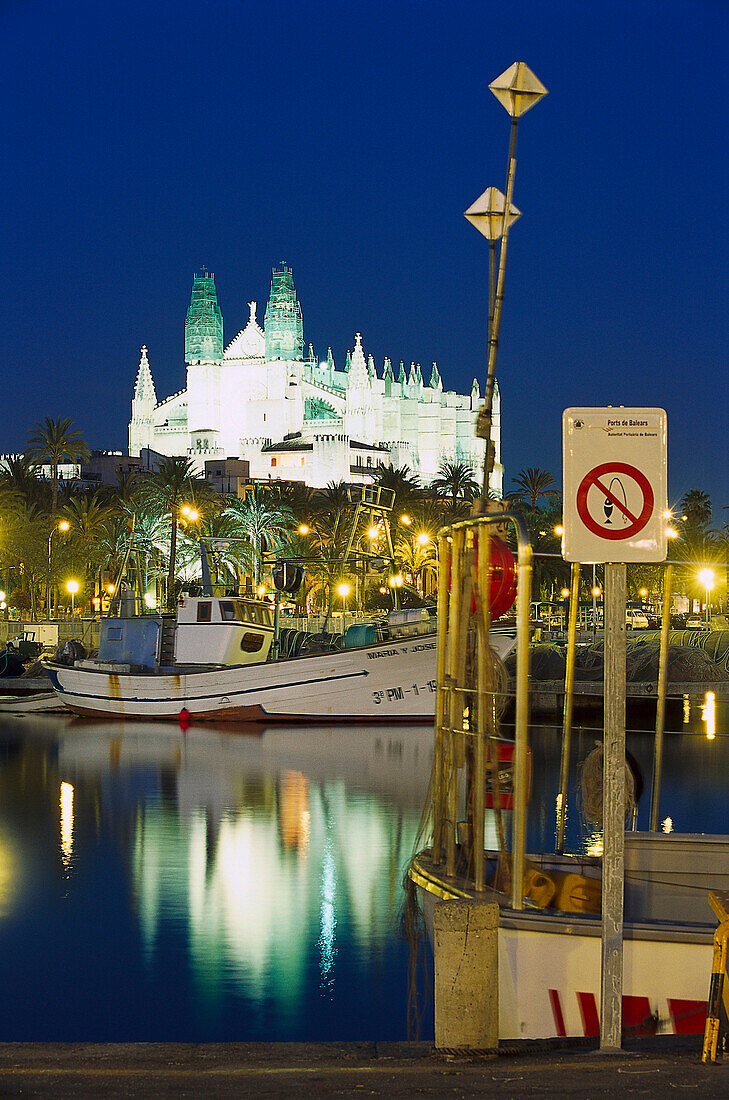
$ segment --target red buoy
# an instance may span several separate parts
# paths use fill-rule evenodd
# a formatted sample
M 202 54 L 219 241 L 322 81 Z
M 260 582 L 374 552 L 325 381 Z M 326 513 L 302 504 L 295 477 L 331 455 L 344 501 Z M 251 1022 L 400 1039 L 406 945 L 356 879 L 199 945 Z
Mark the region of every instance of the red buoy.
M 489 589 L 490 617 L 494 621 L 511 609 L 515 601 L 517 584 L 515 559 L 511 551 L 505 543 L 497 537 L 490 536 Z M 474 565 L 478 564 L 478 532 L 474 537 Z M 471 610 L 475 615 L 476 609 L 475 594 L 471 597 Z
M 183 707 L 179 714 L 179 723 L 180 727 L 183 732 L 187 730 L 190 725 L 191 718 L 190 713 L 187 708 Z

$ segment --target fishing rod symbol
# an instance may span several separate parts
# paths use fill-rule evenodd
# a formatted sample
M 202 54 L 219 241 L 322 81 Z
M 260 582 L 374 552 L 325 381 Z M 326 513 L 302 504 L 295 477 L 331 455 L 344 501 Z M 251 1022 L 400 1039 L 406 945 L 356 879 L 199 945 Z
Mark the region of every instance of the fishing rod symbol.
M 627 508 L 627 497 L 624 485 L 619 477 L 613 476 L 608 486 L 608 493 L 616 497 L 621 498 L 625 509 L 620 511 L 623 521 L 623 526 L 627 525 L 628 521 Z M 606 496 L 603 507 L 605 515 L 605 525 L 612 525 L 612 516 L 615 506 L 610 496 Z

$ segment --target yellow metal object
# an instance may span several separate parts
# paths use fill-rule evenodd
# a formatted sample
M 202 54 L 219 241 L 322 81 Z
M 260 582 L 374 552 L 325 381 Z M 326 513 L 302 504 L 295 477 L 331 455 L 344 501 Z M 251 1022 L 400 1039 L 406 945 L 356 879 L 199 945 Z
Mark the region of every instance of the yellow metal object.
M 729 891 L 717 891 L 709 893 L 709 902 L 720 922 L 714 937 L 713 960 L 702 1056 L 702 1062 L 715 1062 L 721 1059 L 725 1038 L 729 1030 L 729 985 L 726 980 L 727 950 L 729 939 Z

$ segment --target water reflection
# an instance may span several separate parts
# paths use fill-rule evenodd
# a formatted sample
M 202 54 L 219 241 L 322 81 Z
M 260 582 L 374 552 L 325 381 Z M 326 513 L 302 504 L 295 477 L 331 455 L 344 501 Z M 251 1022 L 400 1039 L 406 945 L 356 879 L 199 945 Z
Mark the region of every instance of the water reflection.
M 14 727 L 18 758 L 0 765 L 0 789 L 4 796 L 23 774 L 23 804 L 1 798 L 0 830 L 27 814 L 33 821 L 24 855 L 29 884 L 23 914 L 35 924 L 34 938 L 18 923 L 0 921 L 0 946 L 19 960 L 0 1014 L 0 1039 L 141 1039 L 404 1038 L 406 1029 L 406 949 L 395 933 L 402 875 L 413 846 L 429 778 L 432 734 L 426 727 L 278 729 L 249 733 L 210 729 L 179 730 L 147 723 L 36 722 Z M 49 825 L 60 840 L 60 879 L 48 874 L 46 847 Z M 64 1006 L 54 972 L 60 953 L 75 992 Z M 42 969 L 29 963 L 34 954 L 48 960 Z M 14 997 L 22 1006 L 19 1014 L 9 1011 Z M 12 736 L 7 722 L 0 735 Z
M 406 1037 L 407 950 L 396 934 L 402 875 L 414 846 L 428 786 L 433 736 L 427 727 L 279 728 L 250 733 L 135 723 L 35 719 L 0 724 L 0 943 L 5 997 L 0 1002 L 0 1040 L 278 1040 L 401 1039 Z M 696 734 L 666 735 L 660 812 L 664 830 L 724 832 L 725 779 L 729 771 L 729 737 L 707 739 L 705 721 Z M 531 731 L 532 789 L 528 812 L 530 847 L 553 849 L 559 790 L 560 729 L 537 725 Z M 579 766 L 600 739 L 600 730 L 575 726 L 566 803 L 567 850 L 598 850 L 602 838 L 582 817 L 579 796 Z M 627 743 L 646 786 L 638 804 L 638 828 L 648 828 L 653 741 L 649 733 L 630 733 Z M 496 820 L 491 811 L 486 822 L 486 845 L 497 846 Z
M 73 853 L 73 834 L 74 820 L 73 803 L 74 789 L 70 783 L 62 782 L 60 786 L 60 847 L 62 862 L 65 870 L 70 871 Z

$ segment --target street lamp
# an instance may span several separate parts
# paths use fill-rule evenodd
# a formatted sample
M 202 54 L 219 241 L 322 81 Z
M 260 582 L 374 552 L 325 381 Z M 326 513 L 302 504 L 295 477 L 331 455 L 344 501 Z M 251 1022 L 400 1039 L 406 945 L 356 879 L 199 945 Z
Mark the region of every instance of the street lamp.
M 66 533 L 70 530 L 70 524 L 68 520 L 62 519 L 50 530 L 48 541 L 47 564 L 46 607 L 46 614 L 50 620 L 51 578 L 52 541 L 55 531 Z
M 74 638 L 75 634 L 75 596 L 79 589 L 79 583 L 75 580 L 69 580 L 66 585 L 66 589 L 70 593 L 71 597 L 72 621 L 72 628 L 71 637 Z
M 706 595 L 706 622 L 708 627 L 710 621 L 709 606 L 710 593 L 714 586 L 714 572 L 710 569 L 702 569 L 699 575 L 699 580 L 705 589 Z
M 487 238 L 501 207 L 501 242 L 494 294 L 489 296 L 488 365 L 484 401 L 477 420 L 477 435 L 485 440 L 484 477 L 482 495 L 484 500 L 488 499 L 489 483 L 495 460 L 495 454 L 491 438 L 496 362 L 504 289 L 505 271 L 509 228 L 511 223 L 520 213 L 513 206 L 514 181 L 516 164 L 516 138 L 519 118 L 546 94 L 547 90 L 524 62 L 516 62 L 490 84 L 490 89 L 512 118 L 505 195 L 502 203 L 495 193 L 487 192 L 473 205 L 481 209 L 467 211 L 466 215 Z
M 298 533 L 303 536 L 309 535 L 310 530 L 309 526 L 305 523 L 301 523 L 298 528 Z
M 343 613 L 342 630 L 343 636 L 346 632 L 346 601 L 351 590 L 349 584 L 345 583 L 340 583 L 337 589 L 337 591 L 342 600 L 343 606 Z

